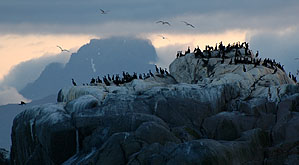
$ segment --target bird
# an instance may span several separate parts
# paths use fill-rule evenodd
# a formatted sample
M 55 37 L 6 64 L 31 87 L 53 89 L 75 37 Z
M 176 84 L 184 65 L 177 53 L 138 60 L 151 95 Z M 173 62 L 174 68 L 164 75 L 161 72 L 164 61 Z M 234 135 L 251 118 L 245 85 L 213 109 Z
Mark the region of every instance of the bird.
M 64 49 L 60 46 L 57 45 L 57 47 L 62 51 L 60 52 L 66 51 L 67 52 L 71 52 L 69 50 L 65 49 Z
M 246 68 L 244 64 L 243 67 L 243 71 L 246 72 Z
M 166 37 L 161 35 L 157 35 L 163 39 L 165 39 L 170 40 Z
M 22 102 L 18 105 L 25 105 L 27 104 L 23 101 L 20 101 Z
M 169 71 L 168 73 L 167 68 L 165 68 L 165 71 L 166 75 L 169 75 Z
M 185 21 L 180 21 L 184 23 L 185 23 L 186 26 L 191 26 L 189 27 L 195 28 L 193 25 Z
M 154 77 L 153 72 L 152 74 L 151 70 L 149 70 L 150 76 L 153 77 Z
M 222 65 L 224 62 L 224 58 L 222 58 L 221 63 Z
M 169 22 L 165 21 L 158 21 L 155 23 L 162 23 L 163 26 L 165 24 L 171 26 L 171 24 Z
M 158 69 L 157 65 L 155 65 L 156 73 L 159 73 L 159 69 Z
M 277 66 L 274 70 L 275 71 L 271 74 L 275 74 L 277 71 Z
M 77 86 L 77 85 L 74 80 L 73 78 L 72 80 L 72 84 L 75 86 Z
M 231 66 L 232 62 L 232 57 L 229 63 Z
M 100 9 L 102 15 L 103 14 L 108 14 L 109 11 L 106 11 L 102 9 Z
M 258 57 L 259 53 L 259 51 L 257 51 L 256 54 L 256 59 Z

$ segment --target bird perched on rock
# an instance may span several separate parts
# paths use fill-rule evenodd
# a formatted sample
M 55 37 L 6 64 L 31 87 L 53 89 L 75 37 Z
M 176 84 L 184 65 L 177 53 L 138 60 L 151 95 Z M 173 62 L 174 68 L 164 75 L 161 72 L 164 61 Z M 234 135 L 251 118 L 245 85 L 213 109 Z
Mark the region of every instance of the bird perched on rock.
M 23 101 L 20 101 L 22 102 L 18 105 L 25 105 L 27 104 Z
M 73 78 L 72 80 L 72 84 L 75 86 L 77 86 L 77 85 L 74 80 Z
M 166 75 L 169 75 L 169 71 L 168 73 L 167 68 L 165 68 L 165 71 Z
M 246 72 L 246 68 L 244 64 L 243 67 L 243 71 Z
M 154 77 L 154 74 L 150 71 L 152 70 L 149 70 L 150 76 L 153 77 Z
M 157 65 L 155 65 L 156 73 L 159 73 L 159 67 L 158 69 Z
M 229 63 L 231 66 L 232 62 L 232 57 Z
M 275 74 L 277 71 L 277 66 L 274 70 L 275 71 L 271 74 Z

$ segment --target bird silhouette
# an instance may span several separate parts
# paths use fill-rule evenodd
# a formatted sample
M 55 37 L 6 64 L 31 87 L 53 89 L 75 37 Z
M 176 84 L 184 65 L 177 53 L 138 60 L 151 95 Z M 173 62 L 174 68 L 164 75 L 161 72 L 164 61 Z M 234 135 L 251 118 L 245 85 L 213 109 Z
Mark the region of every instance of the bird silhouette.
M 72 80 L 72 84 L 75 86 L 77 86 L 77 85 L 74 80 L 73 78 Z
M 169 40 L 168 38 L 162 35 L 157 35 L 160 37 L 164 40 L 164 39 Z
M 186 26 L 191 26 L 189 27 L 195 28 L 193 25 L 185 21 L 180 21 L 184 23 L 185 23 Z
M 67 52 L 71 52 L 69 50 L 65 49 L 64 49 L 60 46 L 57 45 L 57 47 L 62 51 L 60 52 L 66 51 Z
M 171 26 L 171 24 L 169 22 L 165 21 L 158 21 L 155 23 L 162 23 L 162 25 L 166 25 L 164 24 Z
M 102 15 L 103 14 L 108 14 L 109 11 L 108 10 L 106 11 L 102 9 L 100 9 Z
M 246 72 L 246 68 L 244 64 L 243 67 L 243 71 Z
M 25 105 L 27 104 L 23 101 L 20 101 L 22 102 L 18 105 Z

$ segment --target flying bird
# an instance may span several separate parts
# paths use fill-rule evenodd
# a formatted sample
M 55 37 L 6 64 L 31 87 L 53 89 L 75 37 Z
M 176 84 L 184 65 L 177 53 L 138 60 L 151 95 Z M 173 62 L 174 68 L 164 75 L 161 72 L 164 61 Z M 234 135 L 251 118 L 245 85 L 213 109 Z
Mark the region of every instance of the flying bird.
M 171 24 L 169 22 L 165 21 L 158 21 L 155 23 L 161 23 L 163 26 L 165 24 L 171 26 Z
M 100 9 L 102 15 L 103 14 L 108 14 L 109 11 L 106 11 L 102 9 Z
M 186 26 L 191 26 L 189 27 L 195 28 L 193 25 L 185 21 L 180 21 L 184 23 L 185 23 Z
M 66 51 L 67 52 L 71 52 L 69 50 L 65 49 L 61 48 L 63 47 L 57 46 L 61 51 L 61 52 Z
M 165 39 L 170 40 L 168 38 L 162 35 L 157 35 L 160 37 L 164 40 Z

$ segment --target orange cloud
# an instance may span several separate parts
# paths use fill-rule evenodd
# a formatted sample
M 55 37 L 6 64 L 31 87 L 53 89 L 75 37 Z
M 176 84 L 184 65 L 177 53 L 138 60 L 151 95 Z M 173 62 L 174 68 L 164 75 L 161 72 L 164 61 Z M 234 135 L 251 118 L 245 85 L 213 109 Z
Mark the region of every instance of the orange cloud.
M 75 51 L 81 46 L 86 43 L 88 43 L 90 39 L 96 36 L 84 35 L 23 35 L 8 34 L 4 35 L 0 35 L 0 81 L 4 75 L 8 73 L 11 68 L 15 65 L 19 64 L 21 62 L 29 60 L 34 58 L 38 58 L 45 55 L 58 55 L 61 53 L 57 45 L 59 45 L 66 49 L 71 49 L 71 51 Z

